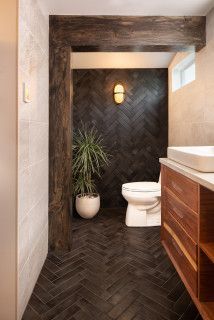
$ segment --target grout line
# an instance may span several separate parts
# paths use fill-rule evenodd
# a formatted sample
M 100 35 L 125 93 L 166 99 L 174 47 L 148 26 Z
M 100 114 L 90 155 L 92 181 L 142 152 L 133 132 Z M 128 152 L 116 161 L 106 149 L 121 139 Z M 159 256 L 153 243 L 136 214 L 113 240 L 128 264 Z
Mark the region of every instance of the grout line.
M 29 164 L 28 169 L 29 167 L 29 169 L 38 164 L 46 160 L 49 160 L 48 153 L 45 157 L 36 162 Z
M 49 162 L 49 155 L 48 153 L 45 157 L 37 161 L 27 165 L 25 165 L 21 167 L 20 166 L 19 164 L 18 169 L 18 173 L 22 173 L 22 172 L 27 170 L 28 168 L 28 170 L 32 167 L 36 165 L 45 160 L 48 160 L 48 164 Z
M 32 252 L 36 250 L 35 249 L 41 239 L 44 234 L 44 232 L 47 228 L 48 231 L 48 223 L 47 223 L 40 234 L 40 238 L 39 236 L 38 238 L 31 250 L 31 254 L 29 254 L 28 253 L 27 258 L 23 266 L 18 272 L 18 278 L 19 276 L 22 272 L 25 266 L 30 259 L 31 255 L 32 257 Z M 19 249 L 19 246 L 18 247 Z
M 45 56 L 48 58 L 49 54 L 48 56 L 49 44 L 49 39 L 47 44 L 48 45 L 47 48 L 47 52 L 46 49 L 42 48 L 38 40 L 36 35 L 34 34 L 29 26 L 26 22 L 24 18 L 22 16 L 21 18 L 22 20 L 24 25 L 26 28 L 28 32 L 32 37 L 35 42 Z M 49 27 L 47 30 L 47 34 L 49 31 Z M 48 40 L 48 37 L 47 38 Z
M 33 124 L 37 123 L 41 124 L 45 126 L 48 126 L 49 128 L 49 120 L 48 122 L 36 120 L 31 119 L 33 120 L 30 119 L 26 121 L 30 122 L 28 123 L 30 124 L 31 123 L 35 123 Z

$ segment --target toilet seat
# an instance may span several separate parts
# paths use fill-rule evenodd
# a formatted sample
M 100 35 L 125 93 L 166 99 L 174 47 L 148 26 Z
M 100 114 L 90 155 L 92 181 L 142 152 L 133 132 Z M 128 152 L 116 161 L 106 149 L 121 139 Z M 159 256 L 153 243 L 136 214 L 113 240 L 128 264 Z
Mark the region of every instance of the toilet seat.
M 133 182 L 131 183 L 126 183 L 122 185 L 122 190 L 125 190 L 131 192 L 156 192 L 161 190 L 161 185 L 159 183 L 153 182 Z

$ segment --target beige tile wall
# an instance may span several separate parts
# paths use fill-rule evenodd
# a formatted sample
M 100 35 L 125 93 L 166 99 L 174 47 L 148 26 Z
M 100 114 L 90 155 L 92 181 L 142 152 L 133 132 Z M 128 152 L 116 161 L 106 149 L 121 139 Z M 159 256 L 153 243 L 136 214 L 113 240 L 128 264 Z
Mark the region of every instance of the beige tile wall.
M 18 116 L 18 152 L 19 150 L 18 177 L 18 277 L 18 315 L 20 320 L 28 301 L 47 254 L 48 246 L 48 16 L 41 12 L 38 0 L 20 0 L 19 5 L 19 53 L 18 84 L 19 105 Z M 30 90 L 31 102 L 27 104 L 23 102 L 23 82 L 28 83 Z
M 214 10 L 213 8 L 207 17 L 207 46 L 196 54 L 196 80 L 173 93 L 171 89 L 171 80 L 172 68 L 187 54 L 183 53 L 178 53 L 173 60 L 169 68 L 169 145 L 173 146 L 190 145 L 214 145 Z

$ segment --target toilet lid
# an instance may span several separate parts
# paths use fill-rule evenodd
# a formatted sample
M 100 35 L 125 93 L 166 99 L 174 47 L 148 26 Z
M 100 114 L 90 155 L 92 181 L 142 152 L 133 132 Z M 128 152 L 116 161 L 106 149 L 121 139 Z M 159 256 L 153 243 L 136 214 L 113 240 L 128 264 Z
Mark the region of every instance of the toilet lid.
M 122 189 L 131 191 L 136 192 L 153 192 L 160 191 L 161 189 L 161 185 L 159 183 L 153 182 L 134 182 L 130 183 L 126 183 L 122 185 Z

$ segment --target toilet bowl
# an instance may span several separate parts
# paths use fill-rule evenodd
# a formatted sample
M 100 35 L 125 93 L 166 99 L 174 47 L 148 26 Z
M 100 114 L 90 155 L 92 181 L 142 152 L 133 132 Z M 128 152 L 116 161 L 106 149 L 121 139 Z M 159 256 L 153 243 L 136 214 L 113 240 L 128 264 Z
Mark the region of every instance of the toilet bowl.
M 161 184 L 153 182 L 133 182 L 131 183 L 126 183 L 122 185 L 122 194 L 128 203 L 126 214 L 126 219 L 125 221 L 127 226 L 132 227 L 155 226 L 159 226 L 161 223 Z

